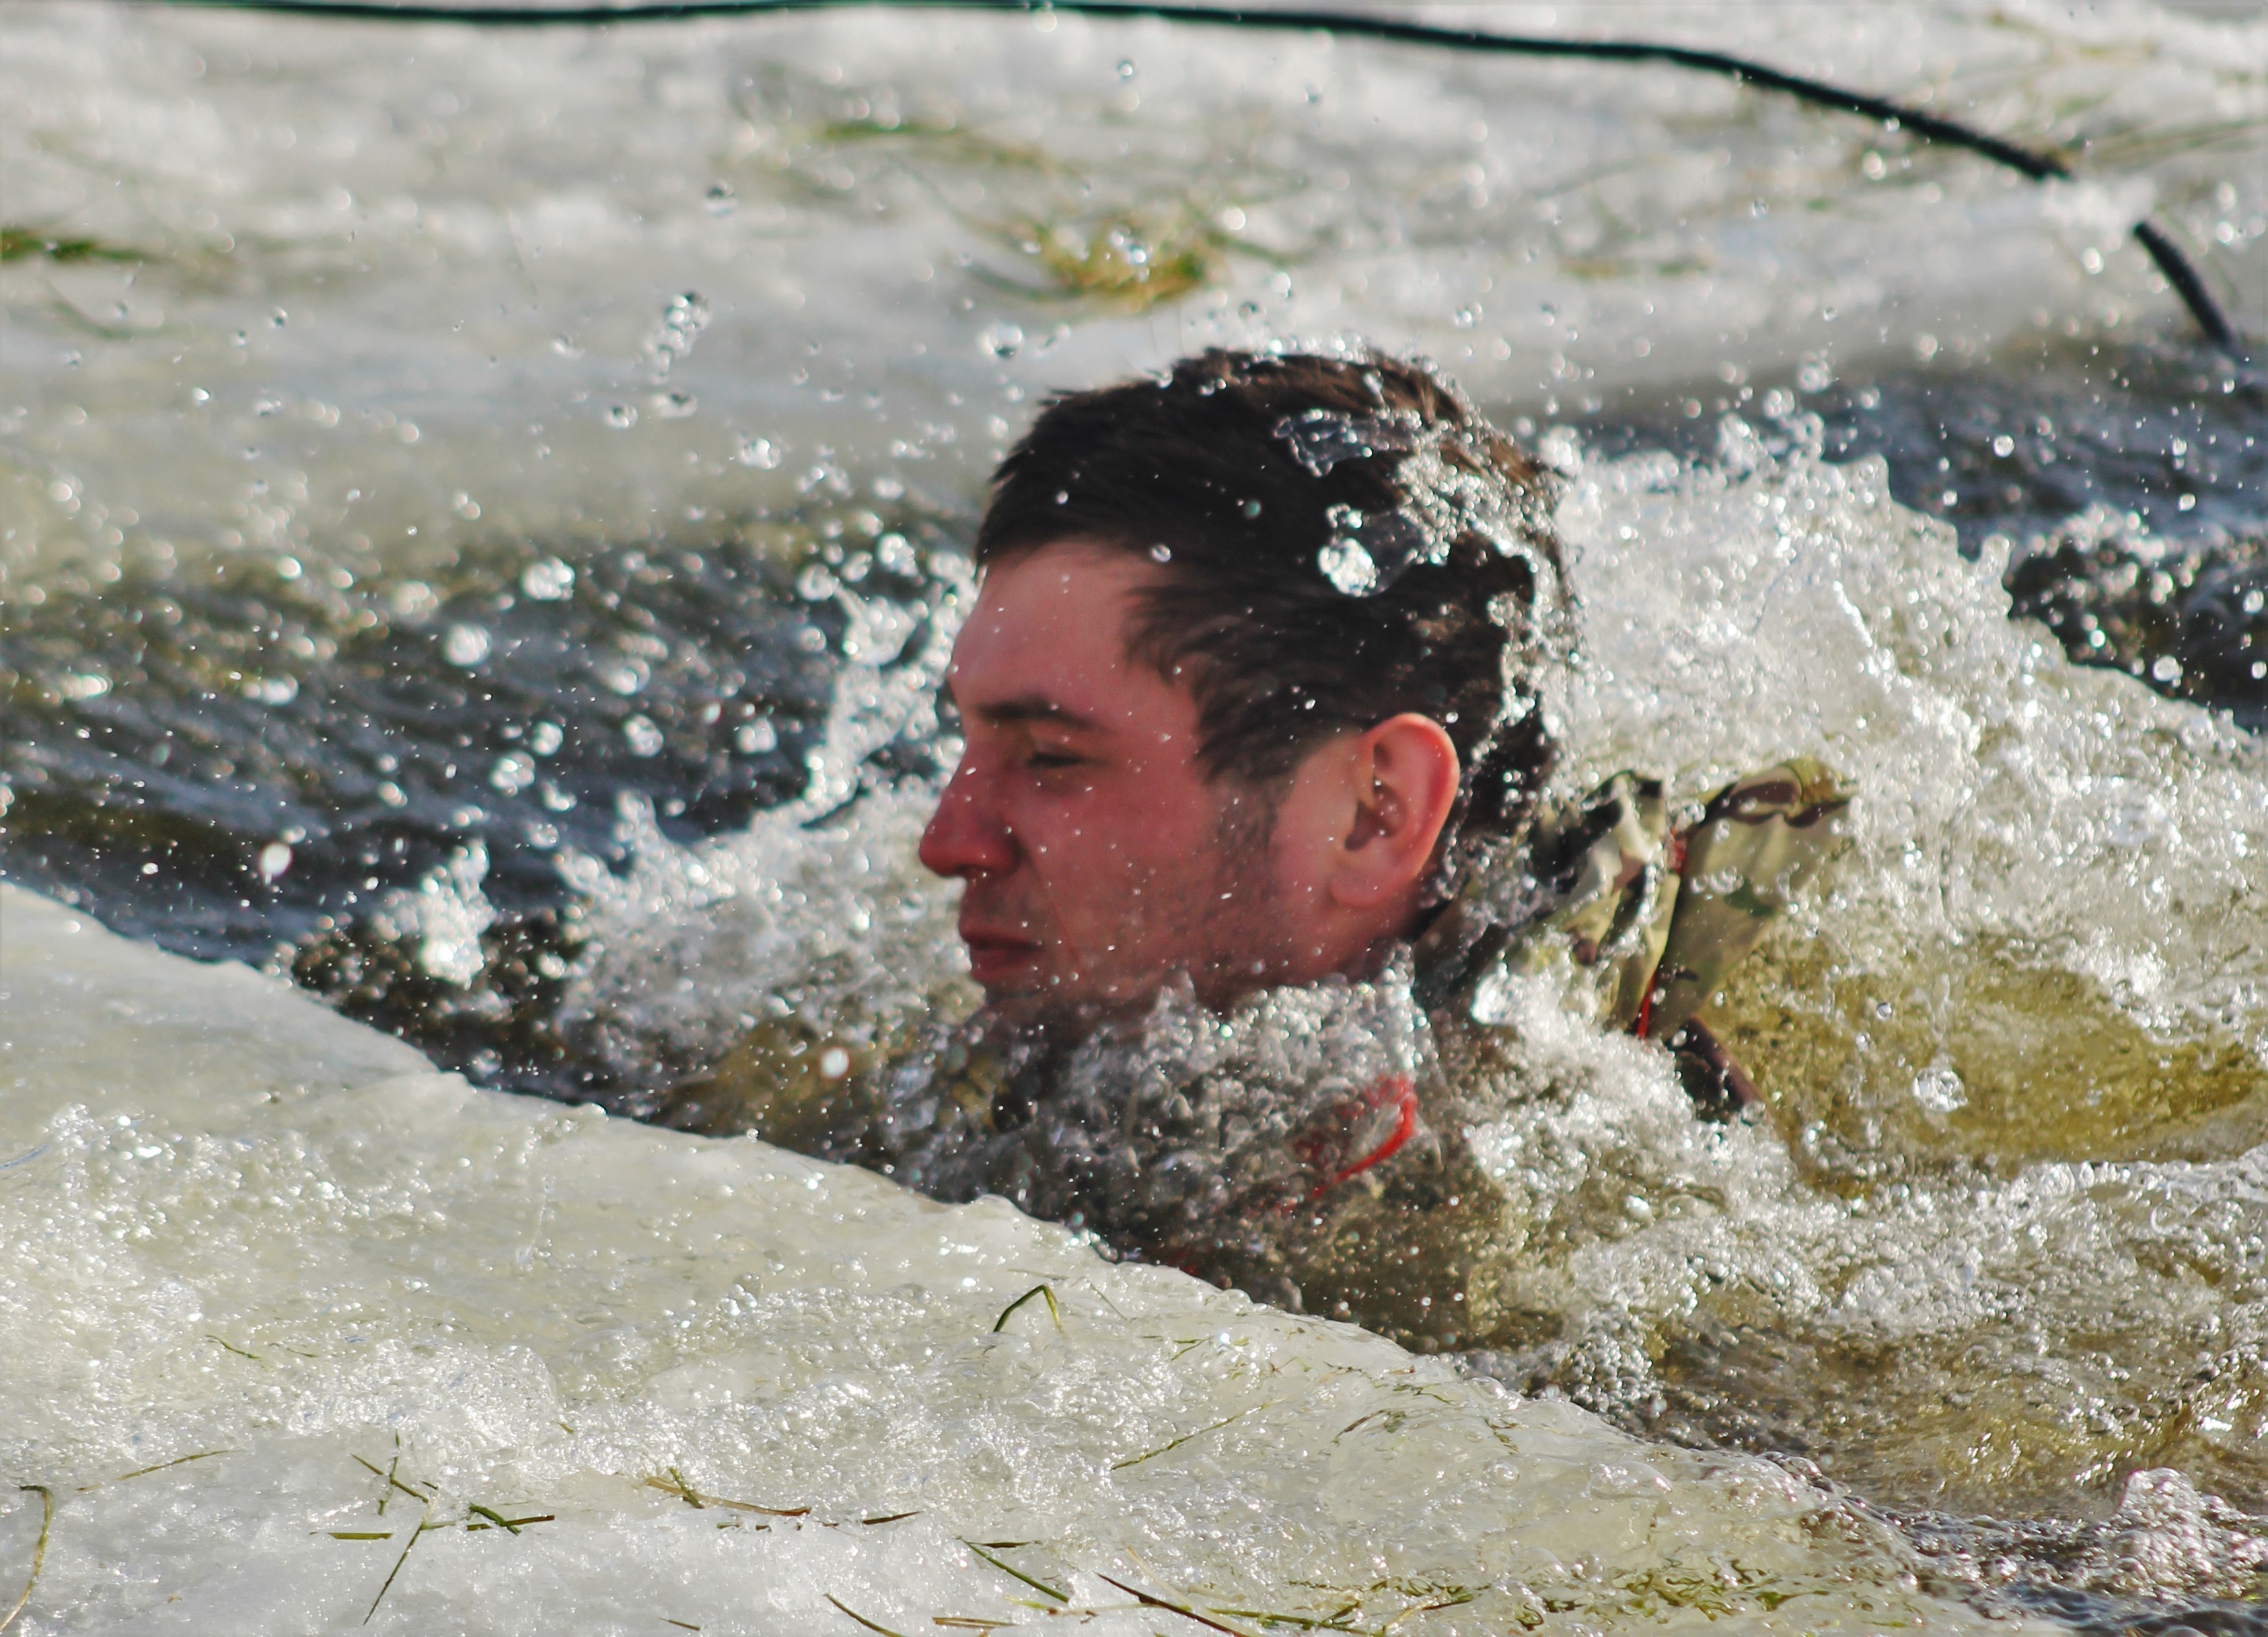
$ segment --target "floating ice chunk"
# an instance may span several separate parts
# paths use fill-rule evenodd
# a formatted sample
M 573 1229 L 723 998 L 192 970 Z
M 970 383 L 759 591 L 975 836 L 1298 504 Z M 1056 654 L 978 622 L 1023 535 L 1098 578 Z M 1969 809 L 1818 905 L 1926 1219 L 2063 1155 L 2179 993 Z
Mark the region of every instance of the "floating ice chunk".
M 1569 1404 L 1523 1399 L 1349 1327 L 1270 1311 L 1164 1268 L 1106 1264 L 1081 1238 L 990 1202 L 945 1210 L 873 1175 L 809 1162 L 755 1141 L 697 1139 L 536 1100 L 482 1093 L 278 982 L 129 945 L 63 909 L 0 885 L 18 1093 L 0 1102 L 0 1363 L 11 1470 L 52 1490 L 57 1537 L 29 1609 L 41 1627 L 340 1633 L 366 1628 L 475 1633 L 696 1626 L 778 1636 L 851 1627 L 842 1609 L 902 1632 L 946 1619 L 1015 1621 L 1036 1580 L 1102 1637 L 1138 1637 L 1158 1625 L 1120 1586 L 1171 1603 L 1282 1611 L 1321 1625 L 1358 1596 L 1365 1619 L 1420 1633 L 1527 1628 L 1556 1611 L 1595 1631 L 1657 1630 L 1658 1588 L 1707 1556 L 1712 1607 L 1757 1633 L 1890 1625 L 1955 1633 L 2012 1629 L 1916 1586 L 1907 1551 L 1866 1513 L 1764 1461 L 1630 1439 Z M 11 1485 L 0 1499 L 0 1535 L 26 1558 L 41 1502 Z

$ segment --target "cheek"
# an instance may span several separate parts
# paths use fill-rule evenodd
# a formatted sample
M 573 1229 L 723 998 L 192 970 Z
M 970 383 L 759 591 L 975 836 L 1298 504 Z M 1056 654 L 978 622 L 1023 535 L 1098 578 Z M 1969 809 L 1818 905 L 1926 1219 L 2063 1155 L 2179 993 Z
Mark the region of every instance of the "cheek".
M 1131 889 L 1158 880 L 1199 873 L 1219 843 L 1219 818 L 1214 804 L 1130 781 L 1110 788 L 1090 790 L 1057 801 L 1033 803 L 1027 810 L 1024 849 L 1062 889 L 1075 886 L 1106 890 L 1113 884 Z

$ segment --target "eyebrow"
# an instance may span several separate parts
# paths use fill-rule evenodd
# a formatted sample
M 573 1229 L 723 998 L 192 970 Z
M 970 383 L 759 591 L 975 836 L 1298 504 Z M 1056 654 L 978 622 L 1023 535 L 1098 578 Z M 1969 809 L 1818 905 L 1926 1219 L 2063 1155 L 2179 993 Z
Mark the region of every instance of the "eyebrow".
M 961 706 L 964 714 L 974 714 L 990 725 L 1002 726 L 1032 722 L 1046 722 L 1078 730 L 1103 731 L 1104 724 L 1042 695 L 1028 694 L 984 704 L 973 710 Z

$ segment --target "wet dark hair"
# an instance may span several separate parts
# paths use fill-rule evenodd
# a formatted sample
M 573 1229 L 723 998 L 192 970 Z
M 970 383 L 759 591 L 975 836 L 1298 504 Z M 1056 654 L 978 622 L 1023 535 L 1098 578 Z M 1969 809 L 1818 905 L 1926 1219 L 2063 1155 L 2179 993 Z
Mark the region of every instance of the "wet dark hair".
M 1188 675 L 1200 708 L 1200 764 L 1209 775 L 1263 786 L 1282 779 L 1323 739 L 1412 711 L 1441 722 L 1459 752 L 1463 778 L 1448 835 L 1458 851 L 1519 835 L 1555 756 L 1537 687 L 1563 616 L 1563 564 L 1547 520 L 1548 481 L 1540 468 L 1425 366 L 1395 359 L 1212 350 L 1175 365 L 1170 374 L 1055 397 L 1002 464 L 974 549 L 980 566 L 1073 537 L 1157 557 L 1171 571 L 1146 596 L 1129 639 L 1134 656 L 1167 675 Z

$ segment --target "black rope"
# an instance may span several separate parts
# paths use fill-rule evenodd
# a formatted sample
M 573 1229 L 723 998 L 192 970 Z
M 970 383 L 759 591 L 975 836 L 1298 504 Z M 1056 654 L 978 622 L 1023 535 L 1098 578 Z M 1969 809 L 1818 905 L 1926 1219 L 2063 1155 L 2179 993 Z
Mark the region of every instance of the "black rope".
M 2075 173 L 2061 157 L 2029 149 L 1955 121 L 1719 52 L 1657 42 L 1578 40 L 1493 33 L 1334 11 L 1145 3 L 1141 0 L 633 0 L 630 4 L 526 7 L 386 3 L 382 0 L 158 0 L 162 4 L 364 20 L 456 23 L 485 26 L 582 26 L 844 9 L 856 6 L 1146 18 L 1186 24 L 1276 31 L 1324 32 L 1343 36 L 1494 54 L 1662 64 L 1720 74 L 1822 107 L 1860 115 L 1921 138 L 1979 154 L 2036 181 L 2072 180 Z M 2210 342 L 2241 362 L 2246 358 L 2243 343 L 2196 266 L 2164 230 L 2145 218 L 2132 231 Z

